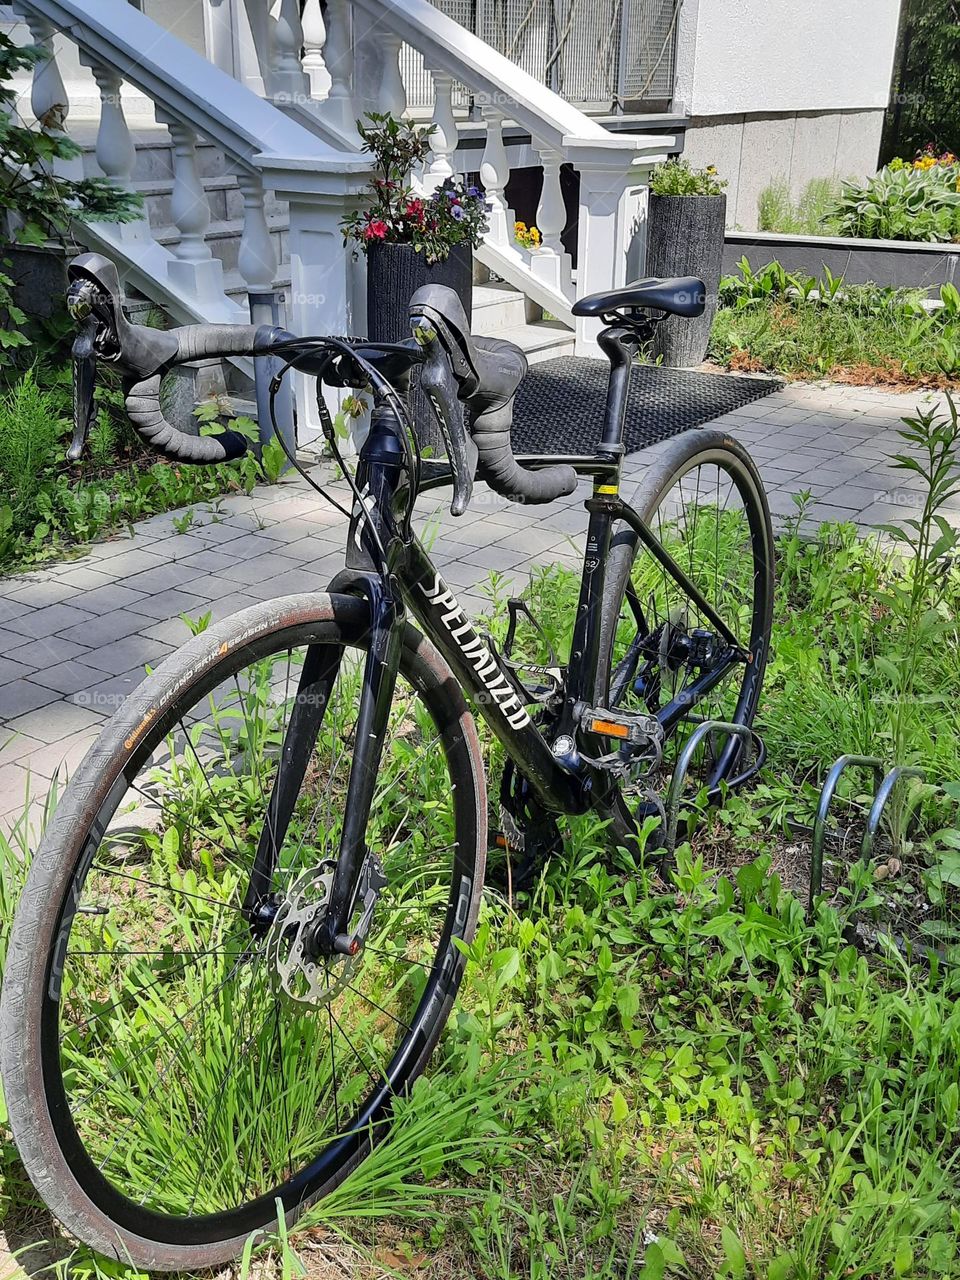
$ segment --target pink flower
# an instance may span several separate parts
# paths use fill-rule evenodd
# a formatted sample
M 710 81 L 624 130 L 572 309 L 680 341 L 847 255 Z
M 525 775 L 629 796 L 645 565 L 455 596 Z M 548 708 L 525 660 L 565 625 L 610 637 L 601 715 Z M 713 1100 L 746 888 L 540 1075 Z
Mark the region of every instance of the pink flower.
M 372 219 L 363 230 L 363 238 L 369 241 L 378 239 L 382 240 L 386 238 L 389 229 L 387 223 L 380 219 Z

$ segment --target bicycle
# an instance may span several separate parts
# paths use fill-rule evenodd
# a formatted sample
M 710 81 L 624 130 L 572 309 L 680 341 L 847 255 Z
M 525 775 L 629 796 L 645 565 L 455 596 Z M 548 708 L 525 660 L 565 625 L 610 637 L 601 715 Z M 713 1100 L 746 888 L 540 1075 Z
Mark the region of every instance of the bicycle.
M 346 564 L 328 590 L 258 603 L 198 634 L 155 670 L 115 714 L 69 784 L 37 851 L 11 933 L 0 1015 L 0 1064 L 11 1125 L 25 1167 L 53 1214 L 89 1246 L 154 1270 L 218 1267 L 258 1235 L 332 1191 L 388 1131 L 394 1105 L 425 1068 L 453 1005 L 478 916 L 489 839 L 485 768 L 471 706 L 478 709 L 507 759 L 499 791 L 508 844 L 527 878 L 560 848 L 557 815 L 600 814 L 614 843 L 629 843 L 656 800 L 656 782 L 708 711 L 749 727 L 762 686 L 772 611 L 772 532 L 760 478 L 742 447 L 716 430 L 690 431 L 668 444 L 647 472 L 634 510 L 618 496 L 630 363 L 660 317 L 703 309 L 700 281 L 647 281 L 578 301 L 575 312 L 602 318 L 600 345 L 610 361 L 608 396 L 596 453 L 568 458 L 515 457 L 509 444 L 512 407 L 527 361 L 509 342 L 473 337 L 455 294 L 432 285 L 411 300 L 412 339 L 396 344 L 295 336 L 273 327 L 190 326 L 167 332 L 132 326 L 123 315 L 117 269 L 99 255 L 83 255 L 70 266 L 69 307 L 76 321 L 74 457 L 80 454 L 92 411 L 97 358 L 121 370 L 129 417 L 144 440 L 169 459 L 201 463 L 237 456 L 247 445 L 237 432 L 187 437 L 164 420 L 159 398 L 162 373 L 179 362 L 224 355 L 269 355 L 281 363 L 271 396 L 290 367 L 315 376 L 325 436 L 340 457 L 322 386 L 372 388 L 371 424 L 351 484 Z M 502 649 L 476 631 L 410 527 L 417 493 L 452 485 L 452 512 L 466 510 L 476 476 L 513 500 L 543 504 L 590 480 L 589 525 L 569 659 L 513 657 L 517 629 L 533 627 L 526 605 L 514 600 Z M 711 795 L 743 781 L 757 766 L 738 739 L 706 736 L 695 774 Z M 447 461 L 423 457 L 403 399 L 416 368 L 446 441 Z

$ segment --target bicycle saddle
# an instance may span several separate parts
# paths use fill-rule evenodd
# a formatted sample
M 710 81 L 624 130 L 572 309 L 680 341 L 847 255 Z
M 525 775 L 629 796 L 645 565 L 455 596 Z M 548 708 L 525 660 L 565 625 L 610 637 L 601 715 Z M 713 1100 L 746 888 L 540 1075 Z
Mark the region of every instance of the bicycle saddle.
M 592 294 L 578 300 L 572 307 L 573 314 L 579 316 L 604 316 L 627 309 L 650 308 L 685 317 L 697 317 L 704 312 L 706 300 L 706 288 L 702 280 L 694 277 L 680 277 L 664 279 L 649 277 L 614 290 Z

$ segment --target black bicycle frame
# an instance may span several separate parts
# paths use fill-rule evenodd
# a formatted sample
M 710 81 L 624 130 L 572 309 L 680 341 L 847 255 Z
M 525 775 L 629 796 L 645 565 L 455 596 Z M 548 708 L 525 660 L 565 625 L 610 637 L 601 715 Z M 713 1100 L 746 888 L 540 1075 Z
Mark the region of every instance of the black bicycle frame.
M 735 636 L 644 521 L 619 495 L 623 431 L 632 335 L 608 329 L 599 338 L 612 363 L 603 431 L 596 456 L 518 456 L 521 465 L 533 468 L 564 462 L 594 481 L 593 495 L 585 503 L 589 518 L 584 563 L 562 704 L 552 718 L 550 742 L 528 713 L 529 695 L 492 647 L 478 633 L 410 527 L 411 484 L 402 424 L 388 406 L 378 406 L 359 457 L 356 483 L 363 500 L 354 504 L 348 536 L 346 566 L 330 583 L 329 590 L 364 596 L 370 608 L 369 638 L 340 847 L 321 943 L 326 953 L 352 951 L 349 925 L 366 850 L 364 838 L 398 673 L 407 609 L 414 616 L 545 809 L 573 815 L 604 806 L 613 794 L 611 777 L 569 746 L 580 741 L 582 712 L 595 704 L 600 659 L 600 630 L 606 566 L 614 523 L 624 522 L 726 641 L 726 654 L 657 715 L 666 733 L 739 662 L 750 660 Z M 320 718 L 303 711 L 291 721 L 247 898 L 252 916 L 268 885 L 305 766 L 303 737 L 318 732 Z M 339 665 L 312 659 L 309 651 L 302 678 L 329 688 Z M 452 482 L 450 466 L 426 461 L 421 468 L 419 491 Z

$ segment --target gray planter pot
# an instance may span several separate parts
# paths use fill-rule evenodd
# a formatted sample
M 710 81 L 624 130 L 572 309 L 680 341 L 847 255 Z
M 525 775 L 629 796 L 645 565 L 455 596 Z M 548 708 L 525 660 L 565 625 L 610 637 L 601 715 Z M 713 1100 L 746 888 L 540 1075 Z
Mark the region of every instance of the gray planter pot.
M 445 284 L 458 293 L 469 321 L 472 311 L 472 286 L 473 252 L 469 244 L 457 246 L 443 262 L 428 265 L 423 254 L 404 244 L 378 243 L 370 246 L 367 258 L 367 292 L 368 338 L 378 342 L 399 342 L 411 336 L 408 307 L 410 299 L 417 289 L 428 283 Z M 421 445 L 437 453 L 443 451 L 442 437 L 433 413 L 415 376 L 411 387 L 409 403 Z
M 717 309 L 717 295 L 724 244 L 726 196 L 662 196 L 650 194 L 646 274 L 653 277 L 694 276 L 702 280 L 706 287 L 707 303 L 703 316 L 695 318 L 669 317 L 657 327 L 652 353 L 669 367 L 686 367 L 699 365 L 706 355 L 712 325 Z

